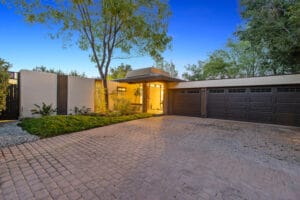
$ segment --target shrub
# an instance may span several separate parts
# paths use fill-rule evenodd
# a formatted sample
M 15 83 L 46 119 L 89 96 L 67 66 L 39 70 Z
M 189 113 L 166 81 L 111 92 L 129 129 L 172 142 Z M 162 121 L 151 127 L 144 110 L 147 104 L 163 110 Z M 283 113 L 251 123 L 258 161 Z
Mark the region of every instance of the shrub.
M 9 78 L 8 69 L 12 66 L 9 63 L 4 60 L 0 58 L 0 113 L 4 110 L 6 109 L 6 102 L 7 90 L 9 83 Z
M 52 108 L 52 104 L 48 105 L 46 105 L 43 101 L 42 106 L 35 104 L 33 105 L 37 108 L 33 109 L 31 109 L 31 111 L 33 115 L 38 114 L 39 114 L 44 117 L 44 116 L 48 116 L 56 112 L 56 109 Z
M 75 115 L 85 115 L 90 113 L 91 112 L 91 108 L 88 108 L 84 106 L 80 108 L 76 106 L 75 106 L 73 110 L 70 111 L 73 111 Z
M 143 113 L 131 115 L 121 116 L 99 116 L 77 115 L 67 115 L 47 116 L 40 118 L 29 118 L 23 119 L 19 125 L 25 130 L 32 134 L 37 135 L 41 137 L 50 137 L 59 135 L 67 133 L 75 132 L 102 126 L 133 120 L 142 118 L 151 117 L 151 114 Z
M 115 98 L 114 101 L 114 110 L 115 112 L 119 112 L 120 115 L 124 115 L 133 114 L 134 112 L 134 110 L 132 106 L 130 101 L 128 99 L 124 98 Z

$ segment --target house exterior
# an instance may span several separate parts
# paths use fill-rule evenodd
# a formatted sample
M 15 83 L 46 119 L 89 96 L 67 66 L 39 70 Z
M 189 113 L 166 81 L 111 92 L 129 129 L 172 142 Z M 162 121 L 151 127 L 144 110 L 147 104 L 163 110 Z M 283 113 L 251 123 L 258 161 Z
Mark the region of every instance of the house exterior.
M 129 100 L 131 104 L 137 112 L 146 112 L 156 114 L 167 114 L 226 119 L 287 125 L 300 126 L 300 74 L 263 77 L 218 80 L 196 81 L 185 81 L 175 78 L 170 77 L 168 73 L 155 68 L 146 68 L 129 72 L 125 78 L 111 81 L 110 80 L 108 85 L 109 101 L 108 109 L 113 110 L 116 103 L 116 99 L 123 98 Z M 57 110 L 57 114 L 70 114 L 74 113 L 74 107 L 83 107 L 91 108 L 91 112 L 101 112 L 105 109 L 102 84 L 102 80 L 59 75 L 41 72 L 35 72 L 23 70 L 20 73 L 20 117 L 32 117 L 30 110 L 34 107 L 33 104 L 40 104 L 44 102 L 47 104 L 52 104 Z

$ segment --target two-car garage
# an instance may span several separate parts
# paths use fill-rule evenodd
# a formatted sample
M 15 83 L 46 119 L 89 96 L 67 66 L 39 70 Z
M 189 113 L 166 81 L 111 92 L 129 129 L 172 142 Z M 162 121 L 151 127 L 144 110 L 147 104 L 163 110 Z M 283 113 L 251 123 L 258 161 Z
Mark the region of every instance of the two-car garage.
M 236 120 L 256 122 L 270 123 L 288 125 L 300 126 L 300 75 L 286 75 L 284 76 L 261 77 L 240 79 L 232 79 L 205 81 L 183 82 L 176 85 L 170 86 L 169 95 L 169 114 L 192 116 L 199 116 L 213 118 Z

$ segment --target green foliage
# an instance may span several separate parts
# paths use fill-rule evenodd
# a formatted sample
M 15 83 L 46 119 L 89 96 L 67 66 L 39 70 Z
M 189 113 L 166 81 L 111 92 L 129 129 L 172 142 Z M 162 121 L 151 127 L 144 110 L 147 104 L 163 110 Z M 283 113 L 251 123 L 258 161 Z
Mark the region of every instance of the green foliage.
M 33 71 L 40 72 L 44 72 L 58 74 L 64 75 L 66 74 L 62 71 L 61 70 L 49 69 L 46 67 L 42 65 L 41 66 L 37 66 L 31 70 Z
M 73 111 L 75 115 L 85 115 L 90 113 L 91 112 L 91 108 L 88 108 L 84 106 L 80 108 L 80 107 L 75 106 L 73 110 L 70 111 Z
M 108 0 L 82 1 L 84 0 L 68 1 L 62 1 L 58 0 L 54 1 L 24 0 L 12 0 L 13 4 L 18 12 L 25 16 L 28 22 L 33 23 L 40 23 L 50 25 L 54 24 L 58 31 L 53 36 L 53 38 L 61 37 L 71 40 L 74 34 L 78 40 L 76 43 L 82 50 L 86 50 L 90 52 L 91 61 L 95 63 L 101 77 L 105 91 L 105 102 L 108 107 L 107 78 L 110 64 L 112 59 L 118 57 L 118 58 L 133 54 L 144 55 L 149 55 L 155 59 L 161 59 L 161 55 L 169 46 L 172 38 L 167 35 L 168 29 L 168 19 L 171 14 L 167 0 L 138 0 L 134 1 L 128 0 L 120 0 L 116 1 Z M 115 56 L 117 51 L 119 56 Z
M 283 74 L 300 73 L 300 1 L 296 0 L 261 0 L 257 1 L 249 0 L 240 0 L 241 10 L 241 15 L 244 20 L 244 25 L 240 27 L 236 33 L 239 39 L 235 40 L 229 40 L 225 48 L 214 51 L 206 62 L 198 65 L 189 65 L 185 68 L 188 72 L 183 73 L 183 77 L 188 80 L 197 80 L 210 79 L 229 78 L 248 77 L 270 75 Z
M 33 109 L 31 109 L 32 114 L 35 115 L 37 114 L 43 116 L 43 117 L 45 116 L 49 116 L 55 113 L 56 111 L 56 109 L 54 109 L 52 104 L 48 105 L 46 105 L 43 101 L 42 106 L 35 104 L 33 105 L 37 108 Z
M 66 75 L 68 74 L 62 71 L 63 70 L 48 69 L 48 68 L 42 65 L 40 66 L 36 66 L 36 67 L 32 69 L 32 71 L 43 72 L 52 73 L 62 75 Z M 67 75 L 74 76 L 79 77 L 86 78 L 86 77 L 85 73 L 81 73 L 81 74 L 75 70 L 73 70 Z
M 258 56 L 263 62 L 262 64 L 266 74 L 275 74 L 296 73 L 300 72 L 300 20 L 300 0 L 262 0 L 258 1 L 246 0 L 240 0 L 241 11 L 241 15 L 245 22 L 244 26 L 240 27 L 237 34 L 241 41 L 249 41 L 253 47 L 254 46 Z
M 48 116 L 40 118 L 29 118 L 23 119 L 19 125 L 25 130 L 32 134 L 37 135 L 41 137 L 51 137 L 63 134 L 75 132 L 94 128 L 108 125 L 132 120 L 150 117 L 152 116 L 151 114 L 142 113 L 138 114 L 123 116 L 98 116 L 76 115 L 68 115 Z
M 0 113 L 4 110 L 6 109 L 6 102 L 7 90 L 9 83 L 9 77 L 8 70 L 11 66 L 11 64 L 0 58 Z
M 72 70 L 69 74 L 70 76 L 74 76 L 84 78 L 88 77 L 84 74 L 86 73 L 81 73 L 81 74 L 75 70 Z
M 249 41 L 238 41 L 228 40 L 225 48 L 215 51 L 210 55 L 208 61 L 204 62 L 199 61 L 198 65 L 189 65 L 185 67 L 187 72 L 183 73 L 183 77 L 188 80 L 195 81 L 195 80 L 218 79 L 230 78 L 251 77 L 262 75 L 264 75 L 266 70 L 265 69 L 261 59 L 260 60 L 255 50 L 252 46 Z
M 204 66 L 204 75 L 206 79 L 215 79 L 234 78 L 238 73 L 238 68 L 236 68 L 233 64 L 231 60 L 230 54 L 227 51 L 223 50 L 217 50 L 212 54 L 210 55 L 209 60 Z
M 125 66 L 123 63 L 121 65 L 115 68 L 111 68 L 110 73 L 111 80 L 112 79 L 116 79 L 125 78 L 128 71 L 132 71 L 132 70 L 131 66 L 126 64 Z
M 186 66 L 185 65 L 186 72 L 183 73 L 182 76 L 185 79 L 190 81 L 194 81 L 205 80 L 205 77 L 203 72 L 203 68 L 204 62 L 200 61 L 198 61 L 198 64 L 190 64 Z
M 132 114 L 134 113 L 134 109 L 129 100 L 125 98 L 115 97 L 117 98 L 113 98 L 113 103 L 114 101 L 113 107 L 114 105 L 114 111 L 118 112 L 121 115 L 125 115 Z
M 159 60 L 161 61 L 157 61 L 156 66 L 157 68 L 169 73 L 171 77 L 177 78 L 178 76 L 178 71 L 176 69 L 175 65 L 172 61 L 170 62 L 165 61 L 163 60 Z

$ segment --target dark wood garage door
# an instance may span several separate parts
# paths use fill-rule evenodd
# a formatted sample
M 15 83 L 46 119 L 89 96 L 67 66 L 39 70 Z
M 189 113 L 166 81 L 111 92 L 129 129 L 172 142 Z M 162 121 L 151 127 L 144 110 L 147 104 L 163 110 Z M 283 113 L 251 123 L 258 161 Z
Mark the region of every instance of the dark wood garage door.
M 271 123 L 300 126 L 300 86 L 286 86 L 282 87 L 260 87 L 238 88 L 216 88 L 208 89 L 207 100 L 207 116 L 211 118 L 231 119 L 236 120 L 259 122 Z
M 171 106 L 171 114 L 177 115 L 196 116 L 201 116 L 201 89 L 189 89 L 187 90 L 175 90 L 171 91 Z

